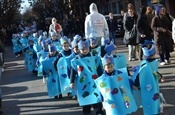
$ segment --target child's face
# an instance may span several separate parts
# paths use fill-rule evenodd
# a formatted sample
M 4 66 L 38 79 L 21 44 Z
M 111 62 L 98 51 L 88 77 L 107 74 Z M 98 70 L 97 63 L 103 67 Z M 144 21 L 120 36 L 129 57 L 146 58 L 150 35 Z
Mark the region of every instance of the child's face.
M 77 46 L 73 48 L 73 50 L 77 55 L 80 51 Z
M 110 73 L 114 71 L 114 65 L 112 64 L 108 64 L 104 66 L 104 70 L 108 73 Z
M 84 48 L 80 50 L 80 53 L 84 55 L 87 55 L 89 52 L 89 48 Z
M 67 42 L 63 44 L 62 47 L 64 51 L 68 51 L 70 46 L 69 43 L 68 44 Z
M 52 40 L 56 40 L 57 36 L 55 35 L 51 37 Z
M 54 52 L 49 52 L 50 56 L 54 56 L 56 53 L 56 51 L 52 51 Z

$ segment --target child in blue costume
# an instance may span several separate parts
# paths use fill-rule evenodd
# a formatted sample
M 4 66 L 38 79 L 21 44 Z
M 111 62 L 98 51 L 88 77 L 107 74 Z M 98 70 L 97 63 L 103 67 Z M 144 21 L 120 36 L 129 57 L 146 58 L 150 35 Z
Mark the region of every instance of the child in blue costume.
M 47 44 L 46 40 L 42 40 L 44 41 L 41 41 L 40 46 L 41 44 L 42 50 L 37 53 L 37 60 L 38 72 L 37 76 L 39 77 L 43 77 L 43 70 L 42 61 L 47 57 L 49 52 L 48 49 L 48 42 Z
M 101 50 L 101 47 L 99 46 L 97 41 L 95 37 L 91 37 L 93 38 L 90 38 L 90 49 L 92 53 L 92 54 L 96 54 L 99 55 Z
M 38 33 L 33 33 L 33 37 L 34 43 L 33 48 L 36 53 L 37 53 L 42 50 L 42 48 L 38 41 L 39 41 L 39 37 Z
M 147 41 L 146 39 L 142 47 L 143 53 L 145 57 L 145 59 L 141 62 L 136 71 L 132 77 L 133 81 L 134 79 L 133 88 L 134 89 L 133 93 L 137 92 L 137 97 L 138 95 L 138 91 L 140 94 L 140 98 L 136 98 L 136 101 L 139 102 L 138 105 L 139 107 L 141 103 L 142 107 L 143 105 L 143 111 L 144 115 L 159 115 L 160 113 L 160 105 L 159 80 L 164 78 L 158 73 L 158 61 L 155 57 L 155 45 L 153 41 Z M 137 100 L 137 99 L 139 99 L 141 100 Z
M 54 45 L 59 53 L 62 49 L 60 39 L 59 40 L 56 32 L 52 32 L 50 33 L 51 35 L 51 39 L 50 39 L 51 41 L 51 45 Z
M 113 56 L 114 60 L 114 67 L 115 69 L 119 69 L 127 67 L 126 58 L 125 54 L 123 53 L 117 53 L 117 51 L 116 46 L 112 43 L 114 42 L 111 42 L 107 37 L 106 39 L 102 38 L 101 43 L 102 43 L 101 50 L 101 57 L 102 57 L 106 54 Z
M 56 52 L 56 47 L 54 46 L 50 46 L 49 48 L 49 52 L 48 57 L 47 57 L 41 62 L 43 67 L 43 82 L 47 84 L 47 88 L 49 97 L 59 98 L 58 97 L 59 94 L 60 98 L 62 97 L 60 88 L 60 84 L 57 72 L 54 67 L 53 64 L 52 64 L 58 54 L 57 50 Z M 47 81 L 46 79 L 47 77 Z
M 90 115 L 91 111 L 91 106 L 93 106 L 95 115 L 100 114 L 98 115 L 102 115 L 103 114 L 102 107 L 101 98 L 99 90 L 96 87 L 94 80 L 99 76 L 102 74 L 102 70 L 101 61 L 100 57 L 96 55 L 92 55 L 92 53 L 90 53 L 89 42 L 87 39 L 83 39 L 79 41 L 78 45 L 79 51 L 80 49 L 80 54 L 75 57 L 71 62 L 71 67 L 72 65 L 70 78 L 71 82 L 70 86 L 73 88 L 75 88 L 77 91 L 77 98 L 80 106 L 83 106 L 83 114 L 86 115 Z
M 102 58 L 103 69 L 104 67 L 104 73 L 100 77 L 95 80 L 97 87 L 100 91 L 103 97 L 103 104 L 106 111 L 106 115 L 126 115 L 136 111 L 138 107 L 137 106 L 134 100 L 134 98 L 132 94 L 129 82 L 127 71 L 126 69 L 119 70 L 115 70 L 114 67 L 114 60 L 112 56 L 106 55 Z
M 66 87 L 69 87 L 70 85 L 70 73 L 71 61 L 74 57 L 76 55 L 74 55 L 72 50 L 71 50 L 69 41 L 67 37 L 66 36 L 62 36 L 64 37 L 61 37 L 60 41 L 61 43 L 62 49 L 56 58 L 54 62 L 54 66 L 57 71 L 58 75 L 59 75 L 59 79 L 61 84 L 61 93 L 67 93 L 69 97 L 70 95 L 71 97 L 71 91 L 66 89 Z
M 25 48 L 24 47 L 23 51 L 25 54 L 25 59 L 26 67 L 27 67 L 29 72 L 37 73 L 37 68 L 36 64 L 37 56 L 33 48 L 33 43 L 34 43 L 33 39 L 29 39 L 28 42 L 29 45 Z
M 19 57 L 22 53 L 22 49 L 20 41 L 19 43 L 19 39 L 20 39 L 18 34 L 13 34 L 12 39 L 13 49 L 13 53 L 14 53 L 16 57 Z

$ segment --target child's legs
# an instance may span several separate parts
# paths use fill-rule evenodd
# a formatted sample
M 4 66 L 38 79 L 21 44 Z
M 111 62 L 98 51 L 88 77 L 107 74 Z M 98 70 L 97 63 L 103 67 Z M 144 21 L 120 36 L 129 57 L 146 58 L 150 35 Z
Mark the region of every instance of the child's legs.
M 91 105 L 87 105 L 83 106 L 83 114 L 86 115 L 87 113 L 87 115 L 91 113 Z
M 100 102 L 101 103 L 97 103 L 92 105 L 94 109 L 96 115 L 97 114 L 102 114 L 103 113 L 102 108 L 102 103 Z

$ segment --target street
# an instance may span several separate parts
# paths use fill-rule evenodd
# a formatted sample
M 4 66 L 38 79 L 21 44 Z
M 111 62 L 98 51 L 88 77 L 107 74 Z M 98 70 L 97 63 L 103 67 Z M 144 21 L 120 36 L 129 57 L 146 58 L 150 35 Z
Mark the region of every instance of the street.
M 65 95 L 62 99 L 52 99 L 48 98 L 46 87 L 46 85 L 42 83 L 42 78 L 37 77 L 37 76 L 32 73 L 28 72 L 26 68 L 24 66 L 24 61 L 23 56 L 15 58 L 15 56 L 12 52 L 12 47 L 7 47 L 6 50 L 5 59 L 5 63 L 6 67 L 2 77 L 1 84 L 3 95 L 3 115 L 82 115 L 82 108 L 78 106 L 78 102 L 69 98 Z M 164 108 L 164 113 L 161 115 L 174 115 L 175 113 L 175 52 L 172 52 L 170 60 L 171 60 L 171 64 L 170 65 L 160 66 L 159 70 L 165 78 L 167 80 L 163 83 L 160 83 L 161 92 L 163 93 L 167 103 Z M 116 45 L 117 43 L 117 48 L 119 53 L 124 53 L 128 56 L 128 50 L 126 46 L 122 44 L 121 39 L 118 39 Z M 133 65 L 138 65 L 140 61 L 130 61 L 132 62 L 128 62 L 128 65 L 130 69 Z M 142 115 L 142 109 L 139 109 L 137 112 L 132 114 L 133 115 Z

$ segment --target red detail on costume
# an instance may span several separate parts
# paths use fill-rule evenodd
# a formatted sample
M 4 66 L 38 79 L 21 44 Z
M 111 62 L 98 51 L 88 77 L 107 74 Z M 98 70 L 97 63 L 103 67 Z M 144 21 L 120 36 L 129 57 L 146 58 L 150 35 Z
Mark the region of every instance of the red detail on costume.
M 93 76 L 92 74 L 92 79 L 94 79 L 94 80 L 98 77 L 95 73 Z
M 84 67 L 83 66 L 79 66 L 78 68 L 78 72 L 80 72 L 84 70 Z

